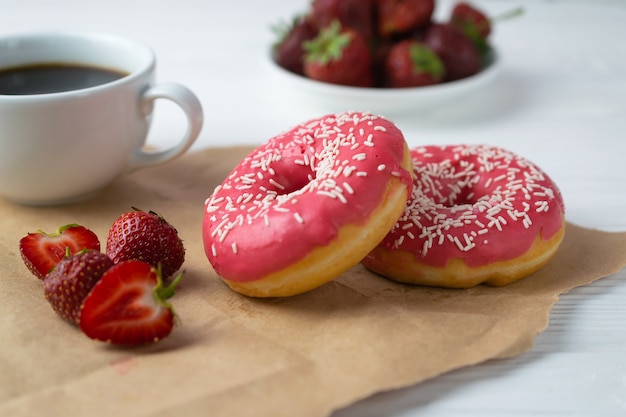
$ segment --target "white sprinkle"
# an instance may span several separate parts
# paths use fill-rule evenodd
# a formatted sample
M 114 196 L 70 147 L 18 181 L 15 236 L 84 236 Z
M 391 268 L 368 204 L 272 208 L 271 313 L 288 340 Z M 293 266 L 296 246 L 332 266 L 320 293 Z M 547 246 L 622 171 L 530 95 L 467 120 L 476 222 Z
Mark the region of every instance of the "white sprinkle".
M 281 190 L 285 190 L 285 187 L 281 184 L 276 181 L 272 178 L 269 181 L 270 183 Z
M 385 164 L 381 164 L 377 167 L 378 171 L 383 171 L 386 167 L 386 165 Z
M 302 223 L 303 225 L 304 221 L 301 215 L 297 212 L 296 211 L 293 215 L 297 222 L 298 221 L 301 225 Z
M 464 246 L 463 246 L 458 238 L 458 237 L 454 236 L 456 237 L 453 238 L 454 242 L 459 249 L 459 250 L 464 251 Z
M 324 190 L 318 190 L 317 192 L 318 194 L 326 196 L 331 198 L 336 199 L 337 197 L 336 193 L 334 193 Z
M 343 185 L 344 189 L 350 194 L 354 194 L 354 191 L 352 187 L 346 182 L 344 182 Z
M 212 254 L 215 258 L 217 256 L 217 252 L 216 248 L 214 244 L 212 244 L 211 247 Z
M 546 201 L 537 201 L 536 203 L 535 201 L 536 211 L 539 212 L 544 212 L 548 211 L 548 202 Z
M 238 252 L 238 250 L 236 242 L 233 242 L 231 246 L 232 248 L 233 253 L 237 254 Z

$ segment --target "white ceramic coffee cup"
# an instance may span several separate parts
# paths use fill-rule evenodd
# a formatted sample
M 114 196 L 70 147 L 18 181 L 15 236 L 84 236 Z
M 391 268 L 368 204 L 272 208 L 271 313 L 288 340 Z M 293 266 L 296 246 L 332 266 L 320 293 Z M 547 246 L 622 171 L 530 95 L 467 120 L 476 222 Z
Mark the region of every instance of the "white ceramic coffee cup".
M 176 83 L 155 84 L 155 55 L 149 47 L 131 40 L 107 34 L 76 32 L 41 32 L 0 37 L 0 69 L 45 63 L 70 63 L 117 70 L 129 74 L 119 79 L 92 87 L 58 93 L 18 95 L 0 95 L 0 196 L 18 203 L 32 205 L 49 205 L 70 203 L 90 197 L 121 175 L 136 169 L 161 163 L 176 158 L 188 150 L 199 134 L 203 124 L 203 112 L 199 100 L 188 88 Z M 168 148 L 145 151 L 154 102 L 157 98 L 171 100 L 181 108 L 186 116 L 187 126 L 180 141 Z

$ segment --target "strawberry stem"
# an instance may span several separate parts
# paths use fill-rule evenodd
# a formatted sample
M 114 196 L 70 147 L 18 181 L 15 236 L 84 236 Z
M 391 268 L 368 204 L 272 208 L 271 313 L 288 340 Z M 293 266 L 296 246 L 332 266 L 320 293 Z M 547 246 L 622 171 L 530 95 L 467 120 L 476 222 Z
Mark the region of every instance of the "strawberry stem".
M 154 291 L 156 297 L 159 302 L 162 302 L 170 298 L 175 295 L 175 290 L 178 284 L 181 280 L 185 272 L 182 272 L 174 278 L 174 280 L 168 285 L 164 287 L 163 285 L 161 264 L 159 263 L 157 267 L 157 285 Z
M 305 17 L 301 15 L 295 15 L 291 21 L 286 21 L 282 20 L 275 24 L 271 25 L 270 29 L 273 32 L 277 39 L 273 46 L 276 47 L 282 43 L 286 39 L 289 34 L 298 23 L 298 21 Z
M 325 65 L 332 61 L 340 59 L 346 46 L 350 43 L 352 36 L 348 33 L 342 33 L 342 28 L 339 20 L 333 20 L 329 25 L 321 30 L 317 37 L 312 40 L 304 42 L 303 47 L 307 54 L 305 59 L 311 62 L 316 62 L 322 65 Z
M 514 9 L 506 11 L 502 13 L 489 18 L 489 19 L 492 24 L 494 23 L 498 23 L 503 21 L 508 20 L 521 15 L 524 13 L 524 8 L 520 6 Z
M 71 224 L 64 225 L 57 228 L 56 232 L 52 233 L 48 233 L 41 229 L 38 229 L 35 233 L 50 237 L 56 237 L 61 235 L 64 231 L 73 227 L 79 227 L 80 225 L 75 223 L 71 223 Z
M 161 293 L 160 293 L 163 298 L 164 299 L 168 299 L 172 297 L 175 293 L 175 290 L 178 284 L 181 280 L 184 274 L 182 271 L 181 273 L 177 275 L 174 279 L 167 287 L 163 288 L 162 287 Z
M 62 226 L 61 226 L 57 229 L 57 233 L 60 234 L 66 230 L 75 227 L 79 227 L 80 225 L 76 223 L 73 223 Z

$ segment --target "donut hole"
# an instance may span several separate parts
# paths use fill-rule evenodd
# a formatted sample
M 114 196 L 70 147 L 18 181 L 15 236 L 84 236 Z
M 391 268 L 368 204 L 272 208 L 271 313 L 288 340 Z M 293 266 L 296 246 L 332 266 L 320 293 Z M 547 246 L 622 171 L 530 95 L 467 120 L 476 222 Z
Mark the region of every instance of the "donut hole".
M 283 154 L 281 159 L 272 163 L 271 168 L 272 175 L 267 188 L 279 195 L 286 195 L 296 193 L 306 187 L 312 181 L 316 178 L 316 174 L 311 165 L 306 163 L 309 159 L 301 157 L 304 151 L 295 155 L 292 153 Z
M 432 184 L 425 187 L 421 190 L 425 195 L 436 203 L 444 206 L 450 208 L 458 206 L 472 205 L 477 202 L 477 195 L 474 184 L 469 181 L 461 181 L 457 178 L 433 178 L 425 174 L 421 179 L 421 184 Z

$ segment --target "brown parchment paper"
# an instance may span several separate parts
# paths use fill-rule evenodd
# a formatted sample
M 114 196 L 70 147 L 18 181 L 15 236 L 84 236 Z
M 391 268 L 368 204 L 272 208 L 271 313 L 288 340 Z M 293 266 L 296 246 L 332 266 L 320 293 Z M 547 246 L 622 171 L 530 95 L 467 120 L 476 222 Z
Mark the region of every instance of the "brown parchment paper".
M 70 206 L 50 208 L 26 208 L 0 200 L 0 284 L 2 299 L 0 306 L 0 416 L 14 416 L 323 416 L 376 392 L 415 384 L 453 369 L 495 358 L 511 357 L 531 347 L 534 337 L 547 326 L 550 309 L 559 294 L 617 271 L 626 264 L 626 233 L 605 233 L 569 225 L 563 245 L 549 265 L 532 276 L 504 288 L 479 287 L 467 290 L 414 287 L 390 282 L 356 266 L 331 283 L 309 293 L 285 299 L 251 299 L 232 292 L 216 277 L 203 253 L 200 229 L 204 200 L 249 150 L 248 148 L 210 149 L 184 156 L 168 164 L 134 173 L 117 181 L 92 200 Z M 41 283 L 24 268 L 18 252 L 18 241 L 25 233 L 38 229 L 53 231 L 60 225 L 76 221 L 93 229 L 105 242 L 107 230 L 116 217 L 133 206 L 158 211 L 177 227 L 187 249 L 186 275 L 172 301 L 181 321 L 170 337 L 155 345 L 127 350 L 92 341 L 57 317 L 43 298 Z

